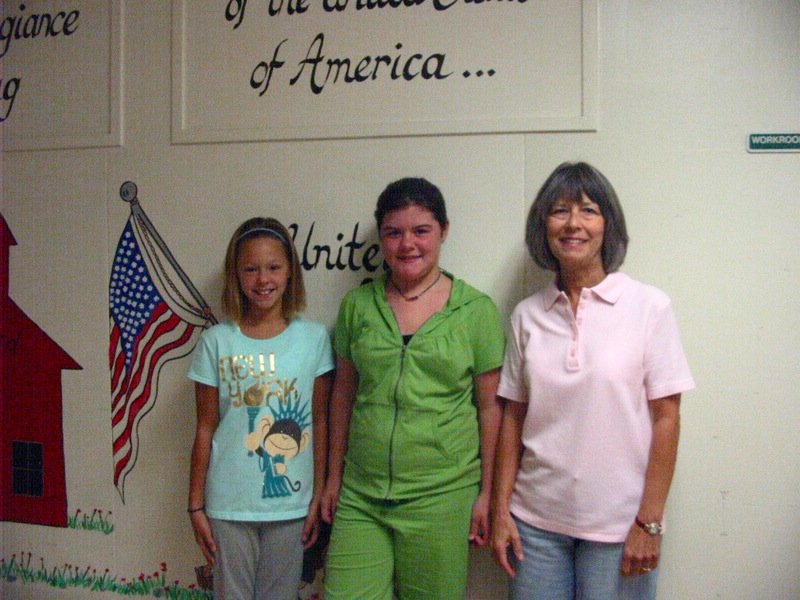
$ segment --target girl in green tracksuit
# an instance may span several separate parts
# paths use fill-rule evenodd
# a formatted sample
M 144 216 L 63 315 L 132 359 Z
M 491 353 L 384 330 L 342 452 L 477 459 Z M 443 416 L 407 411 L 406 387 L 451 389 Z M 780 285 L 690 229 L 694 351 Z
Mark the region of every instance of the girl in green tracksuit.
M 406 178 L 390 184 L 378 199 L 376 217 L 383 254 L 390 270 L 370 283 L 349 292 L 341 304 L 334 339 L 338 365 L 331 403 L 330 467 L 322 502 L 323 518 L 334 523 L 326 570 L 325 599 L 381 599 L 463 598 L 465 594 L 469 541 L 481 546 L 488 541 L 488 517 L 493 461 L 501 410 L 495 394 L 504 351 L 504 332 L 499 312 L 490 298 L 439 267 L 439 253 L 449 228 L 443 197 L 437 187 L 422 178 Z

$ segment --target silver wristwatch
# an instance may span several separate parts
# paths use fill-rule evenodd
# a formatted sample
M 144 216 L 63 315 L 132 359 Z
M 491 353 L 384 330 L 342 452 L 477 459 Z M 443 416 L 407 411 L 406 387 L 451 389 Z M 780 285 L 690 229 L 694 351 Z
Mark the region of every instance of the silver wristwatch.
M 652 522 L 646 523 L 641 520 L 636 515 L 635 521 L 636 525 L 643 529 L 647 533 L 652 536 L 663 535 L 665 530 L 663 523 L 657 522 Z

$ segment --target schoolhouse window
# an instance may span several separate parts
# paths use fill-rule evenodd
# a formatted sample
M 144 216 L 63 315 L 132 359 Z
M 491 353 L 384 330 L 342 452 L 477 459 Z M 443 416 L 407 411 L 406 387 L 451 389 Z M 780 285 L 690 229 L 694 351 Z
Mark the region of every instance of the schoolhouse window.
M 13 495 L 19 495 L 39 497 L 43 497 L 43 482 L 44 478 L 43 459 L 43 445 L 39 443 L 14 441 L 12 450 L 13 454 L 12 476 L 13 482 Z

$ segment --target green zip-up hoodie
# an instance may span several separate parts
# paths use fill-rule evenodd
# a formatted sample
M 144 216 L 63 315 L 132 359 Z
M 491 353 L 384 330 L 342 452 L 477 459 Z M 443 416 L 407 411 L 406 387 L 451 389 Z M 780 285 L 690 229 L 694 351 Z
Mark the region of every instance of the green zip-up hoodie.
M 450 298 L 443 309 L 434 315 L 419 329 L 405 347 L 394 315 L 387 301 L 385 290 L 386 275 L 351 291 L 345 297 L 339 311 L 334 339 L 335 352 L 354 364 L 359 374 L 358 388 L 350 423 L 343 484 L 366 496 L 379 499 L 401 500 L 427 494 L 447 492 L 480 482 L 479 428 L 473 380 L 475 376 L 502 366 L 505 340 L 500 313 L 490 298 L 464 282 L 445 273 L 453 282 Z

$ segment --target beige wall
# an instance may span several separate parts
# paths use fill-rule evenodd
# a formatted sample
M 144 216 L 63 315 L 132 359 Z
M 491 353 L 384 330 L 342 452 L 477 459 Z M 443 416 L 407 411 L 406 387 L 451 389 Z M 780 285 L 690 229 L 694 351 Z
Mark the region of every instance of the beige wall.
M 698 388 L 684 397 L 680 457 L 669 506 L 659 598 L 800 598 L 798 491 L 800 484 L 799 320 L 790 300 L 800 288 L 795 252 L 800 241 L 795 196 L 800 186 L 800 154 L 747 154 L 747 133 L 800 130 L 800 3 L 795 0 L 716 2 L 599 1 L 597 9 L 596 129 L 592 131 L 431 136 L 309 141 L 172 145 L 170 1 L 125 2 L 121 145 L 101 148 L 8 152 L 3 153 L 1 209 L 19 244 L 11 250 L 11 296 L 84 370 L 64 372 L 64 418 L 69 510 L 112 509 L 115 529 L 111 536 L 6 522 L 0 525 L 0 558 L 24 551 L 52 566 L 66 563 L 108 568 L 120 578 L 151 572 L 164 560 L 173 579 L 192 581 L 192 566 L 201 562 L 184 510 L 194 415 L 191 386 L 184 379 L 186 359 L 165 366 L 155 407 L 142 423 L 139 464 L 129 477 L 123 505 L 111 481 L 107 299 L 109 264 L 129 209 L 117 196 L 121 181 L 135 180 L 142 205 L 195 285 L 219 314 L 219 268 L 230 231 L 247 216 L 267 213 L 305 229 L 314 221 L 320 242 L 331 243 L 360 223 L 360 235 L 375 240 L 370 218 L 375 197 L 389 180 L 408 174 L 421 174 L 442 186 L 453 222 L 442 265 L 490 293 L 504 312 L 547 279 L 528 264 L 522 244 L 522 226 L 528 205 L 545 176 L 562 160 L 585 159 L 601 168 L 614 184 L 625 208 L 632 240 L 623 271 L 665 290 L 672 297 Z M 310 316 L 332 325 L 340 295 L 360 280 L 360 273 L 309 271 Z M 485 552 L 474 553 L 470 598 L 502 598 L 503 581 Z M 41 585 L 3 581 L 0 596 L 85 597 L 85 593 L 54 590 Z

